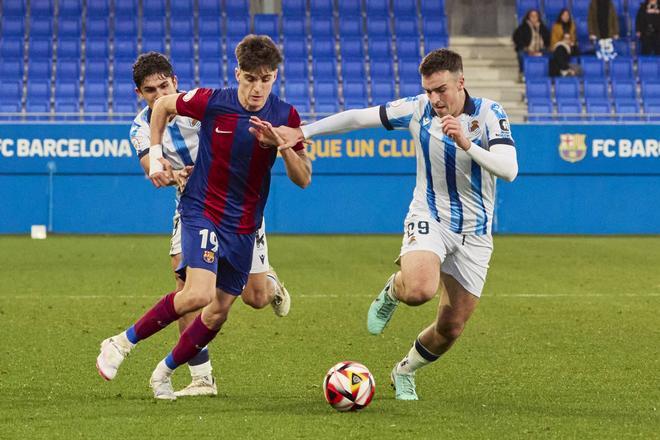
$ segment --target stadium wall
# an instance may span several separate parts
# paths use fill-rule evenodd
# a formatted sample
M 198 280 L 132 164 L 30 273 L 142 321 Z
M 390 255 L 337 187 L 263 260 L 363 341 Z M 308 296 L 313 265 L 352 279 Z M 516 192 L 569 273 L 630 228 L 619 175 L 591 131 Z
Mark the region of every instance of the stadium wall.
M 660 125 L 614 125 L 513 125 L 512 130 L 516 140 L 520 166 L 519 176 L 514 183 L 498 182 L 498 197 L 494 230 L 499 233 L 562 234 L 660 234 L 660 149 L 658 145 Z M 130 127 L 124 124 L 58 123 L 26 124 L 0 124 L 0 196 L 4 202 L 0 223 L 0 233 L 27 233 L 33 224 L 47 225 L 50 231 L 61 233 L 165 233 L 170 232 L 174 201 L 174 189 L 155 190 L 143 175 L 135 153 L 126 136 Z M 268 231 L 284 233 L 400 233 L 415 182 L 415 152 L 407 132 L 374 129 L 317 139 L 307 149 L 313 160 L 314 173 L 312 186 L 303 191 L 288 181 L 280 160 L 275 164 L 270 198 L 266 215 Z

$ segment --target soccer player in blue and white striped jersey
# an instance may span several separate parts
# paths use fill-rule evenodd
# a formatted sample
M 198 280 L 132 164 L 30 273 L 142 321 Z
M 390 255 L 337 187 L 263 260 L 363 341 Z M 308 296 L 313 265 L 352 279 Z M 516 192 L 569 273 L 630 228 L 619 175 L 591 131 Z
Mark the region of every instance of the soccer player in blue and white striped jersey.
M 425 93 L 393 101 L 378 107 L 346 111 L 297 129 L 281 127 L 273 129 L 285 142 L 278 146 L 281 150 L 313 136 L 381 126 L 389 130 L 398 129 L 408 130 L 416 144 L 417 182 L 404 226 L 403 241 L 398 261 L 402 269 L 392 275 L 369 309 L 367 325 L 370 334 L 381 334 L 400 301 L 413 306 L 427 302 L 435 296 L 442 281 L 445 289 L 436 318 L 418 337 L 407 355 L 395 365 L 391 376 L 398 400 L 417 400 L 414 376 L 417 369 L 436 360 L 450 348 L 460 335 L 477 305 L 482 292 L 493 247 L 491 235 L 495 200 L 495 177 L 511 182 L 518 173 L 516 150 L 506 113 L 498 103 L 485 98 L 471 97 L 465 88 L 461 55 L 446 49 L 439 49 L 427 54 L 419 68 Z M 272 143 L 275 137 L 270 126 L 253 117 L 254 130 L 260 131 L 262 142 Z

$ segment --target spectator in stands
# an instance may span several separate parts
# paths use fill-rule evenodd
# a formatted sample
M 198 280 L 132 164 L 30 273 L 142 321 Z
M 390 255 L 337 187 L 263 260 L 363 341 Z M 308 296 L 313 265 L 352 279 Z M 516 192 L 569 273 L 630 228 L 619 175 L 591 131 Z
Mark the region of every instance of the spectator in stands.
M 542 56 L 549 46 L 550 40 L 550 34 L 547 28 L 541 19 L 539 11 L 535 9 L 531 9 L 526 14 L 518 28 L 514 31 L 513 38 L 515 49 L 518 55 L 519 71 L 522 77 L 523 67 L 523 59 L 525 55 L 530 56 Z
M 657 0 L 646 0 L 638 11 L 636 18 L 636 36 L 640 39 L 641 47 L 640 51 L 642 55 L 660 55 L 660 7 Z
M 619 39 L 619 28 L 618 19 L 615 7 L 611 0 L 592 0 L 589 6 L 588 19 L 588 31 L 591 40 L 614 39 Z
M 576 76 L 580 71 L 579 66 L 574 64 L 570 64 L 570 57 L 577 55 L 577 41 L 575 24 L 568 9 L 564 8 L 559 14 L 555 23 L 553 24 L 551 34 L 551 43 L 552 57 L 549 64 L 550 76 Z

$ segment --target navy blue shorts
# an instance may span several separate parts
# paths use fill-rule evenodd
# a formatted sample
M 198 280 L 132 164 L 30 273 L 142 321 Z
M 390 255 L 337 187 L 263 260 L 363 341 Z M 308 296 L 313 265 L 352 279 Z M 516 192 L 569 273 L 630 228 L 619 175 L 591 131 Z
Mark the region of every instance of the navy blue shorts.
M 201 216 L 192 218 L 188 217 L 181 217 L 182 260 L 178 272 L 185 281 L 185 267 L 206 269 L 216 274 L 216 287 L 226 292 L 236 296 L 240 295 L 247 282 L 252 263 L 252 255 L 254 247 L 255 234 L 240 234 L 223 231 L 207 218 Z

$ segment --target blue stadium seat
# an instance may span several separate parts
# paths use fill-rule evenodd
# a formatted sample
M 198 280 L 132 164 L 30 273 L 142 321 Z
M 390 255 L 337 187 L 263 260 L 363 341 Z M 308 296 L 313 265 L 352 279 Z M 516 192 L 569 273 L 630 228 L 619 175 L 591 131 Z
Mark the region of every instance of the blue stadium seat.
M 391 34 L 390 26 L 389 22 L 389 18 L 381 17 L 369 17 L 369 20 L 367 20 L 367 33 L 370 38 L 377 37 L 389 37 Z
M 310 110 L 310 101 L 307 83 L 301 82 L 294 82 L 292 83 L 287 81 L 285 88 L 286 94 L 286 101 L 293 105 L 299 113 L 308 113 Z
M 29 55 L 29 60 L 44 59 L 52 60 L 52 41 L 49 39 L 31 38 L 29 42 L 29 47 L 28 51 Z
M 402 37 L 413 37 L 413 36 L 418 38 L 419 34 L 416 17 L 397 17 L 395 19 L 394 26 L 395 34 L 397 38 Z
M 650 122 L 660 122 L 660 101 L 655 102 L 644 102 L 644 111 L 646 120 Z
M 617 81 L 612 83 L 612 93 L 615 103 L 628 103 L 637 101 L 636 90 L 636 84 L 632 81 Z
M 35 115 L 30 113 L 50 113 L 50 105 L 49 101 L 43 101 L 39 100 L 37 101 L 33 101 L 28 99 L 26 103 L 27 119 L 30 120 L 48 120 L 49 117 L 46 115 Z
M 29 101 L 36 102 L 40 101 L 42 102 L 50 100 L 50 84 L 45 82 L 29 82 L 27 85 L 27 100 Z
M 242 39 L 244 37 L 240 36 L 236 37 L 235 35 L 235 37 L 227 38 L 226 41 L 226 55 L 228 59 L 232 62 L 236 62 L 235 59 L 235 49 Z
M 17 101 L 4 101 L 0 94 L 0 114 L 5 113 L 5 114 L 14 113 L 20 113 L 22 109 L 22 105 L 20 101 L 20 97 Z M 17 115 L 0 115 L 0 120 L 14 120 Z M 3 87 L 2 83 L 0 83 L 0 87 Z
M 30 59 L 28 66 L 28 83 L 37 82 L 41 82 L 50 83 L 51 76 L 52 72 L 50 60 L 34 60 Z
M 166 13 L 166 4 L 165 0 L 142 0 L 142 13 L 143 17 L 165 17 Z
M 172 37 L 173 35 L 172 41 L 180 39 L 188 39 L 193 40 L 194 30 L 193 18 L 186 16 L 175 16 L 173 15 L 170 20 L 170 33 Z
M 516 0 L 516 10 L 518 21 L 520 22 L 528 11 L 532 9 L 541 10 L 540 0 Z
M 216 0 L 198 0 L 198 7 L 199 17 L 213 17 L 217 19 L 221 14 L 221 10 L 220 6 L 222 1 Z
M 196 85 L 194 78 L 190 77 L 186 77 L 180 78 L 177 75 L 178 81 L 177 86 L 178 90 L 183 91 L 188 91 L 193 89 L 197 86 Z
M 249 17 L 232 17 L 232 19 L 226 21 L 226 35 L 229 37 L 242 37 L 249 33 Z
M 372 79 L 372 83 L 378 81 L 388 81 L 394 79 L 394 73 L 392 64 L 390 60 L 372 60 L 370 64 L 370 74 Z
M 3 32 L 0 35 L 4 35 L 9 37 L 18 38 L 24 35 L 25 31 L 25 21 L 23 17 L 5 17 L 0 18 L 0 30 Z
M 87 2 L 87 18 L 93 17 L 98 18 L 106 18 L 110 16 L 109 0 L 96 0 Z
M 582 120 L 582 108 L 580 103 L 575 101 L 569 101 L 565 102 L 559 102 L 557 106 L 558 115 L 562 121 L 574 122 Z
M 580 49 L 584 50 L 585 45 L 592 45 L 589 39 L 588 22 L 586 18 L 581 18 L 577 17 L 579 18 L 574 18 L 574 22 L 576 27 L 576 32 L 579 45 Z
M 117 114 L 119 115 L 113 116 L 113 119 L 130 121 L 134 118 L 137 110 L 137 103 L 135 99 L 131 101 L 123 102 L 114 102 L 112 107 L 113 113 Z
M 399 93 L 400 98 L 406 97 L 415 96 L 419 95 L 422 91 L 420 83 L 411 81 L 400 82 Z
M 57 47 L 57 54 L 58 60 L 79 60 L 80 58 L 81 43 L 79 39 L 59 39 Z
M 114 59 L 131 60 L 135 60 L 137 56 L 137 44 L 135 39 L 115 39 L 114 46 Z
M 608 94 L 608 90 L 607 83 L 602 80 L 584 80 L 584 92 L 585 100 L 589 102 L 595 103 L 602 102 L 609 102 Z
M 56 82 L 55 89 L 55 102 L 79 102 L 79 89 L 78 82 Z
M 342 76 L 345 81 L 354 81 L 352 82 L 363 81 L 366 77 L 365 68 L 362 60 L 344 60 L 342 63 Z
M 313 73 L 315 81 L 336 81 L 336 62 L 332 60 L 313 59 Z
M 78 120 L 80 116 L 79 113 L 80 109 L 78 101 L 64 101 L 66 102 L 59 101 L 55 101 L 55 111 L 59 120 L 67 120 L 69 121 L 74 120 Z
M 11 1 L 4 1 L 2 7 L 2 13 L 4 17 L 25 17 L 26 11 L 25 0 L 15 0 Z
M 318 59 L 335 59 L 335 48 L 334 41 L 330 40 L 321 39 L 317 39 L 312 42 L 312 54 L 313 58 Z
M 58 5 L 59 17 L 75 17 L 80 18 L 82 13 L 82 0 L 59 0 Z M 91 1 L 87 3 L 92 3 Z
M 288 39 L 290 40 L 294 39 L 298 40 L 303 36 L 307 34 L 306 30 L 305 21 L 305 17 L 288 17 L 284 16 L 282 20 L 282 32 L 285 43 Z
M 165 53 L 165 43 L 164 39 L 158 38 L 150 38 L 146 40 L 143 37 L 142 44 L 142 48 L 141 52 L 144 53 L 152 51 L 156 52 Z
M 364 60 L 363 42 L 361 38 L 343 38 L 340 42 L 340 47 L 341 51 L 342 59 L 357 59 Z
M 579 101 L 580 92 L 579 89 L 579 83 L 576 77 L 566 77 L 564 78 L 557 78 L 555 81 L 555 95 L 557 102 L 572 102 Z
M 342 17 L 339 21 L 339 34 L 342 38 L 349 37 L 362 37 L 363 34 L 362 21 L 361 17 L 357 16 L 358 17 Z
M 581 63 L 583 71 L 583 75 L 585 79 L 603 79 L 605 76 L 605 65 L 603 61 L 594 56 L 581 56 Z
M 553 107 L 551 102 L 533 102 L 529 101 L 528 104 L 528 120 L 531 122 L 545 122 L 554 120 L 553 111 Z
M 640 114 L 641 110 L 638 102 L 634 101 L 629 101 L 627 102 L 615 102 L 615 112 L 617 116 L 618 121 L 626 122 L 635 121 L 639 121 L 643 119 Z
M 326 39 L 334 37 L 334 26 L 332 17 L 316 17 L 311 20 L 310 25 L 311 34 L 314 39 Z
M 31 17 L 51 17 L 54 15 L 53 0 L 30 0 L 30 11 Z M 11 1 L 4 1 L 3 4 L 11 3 Z
M 392 56 L 391 49 L 391 44 L 389 38 L 385 39 L 372 38 L 370 37 L 368 41 L 368 45 L 369 55 L 371 59 L 384 59 L 391 60 Z
M 612 121 L 611 110 L 611 105 L 608 101 L 598 102 L 593 102 L 587 101 L 586 105 L 588 117 L 590 121 Z
M 348 17 L 362 17 L 361 3 L 360 1 L 350 0 L 338 0 L 338 7 L 339 15 L 341 19 Z
M 629 57 L 631 56 L 631 50 L 630 43 L 626 38 L 622 38 L 613 41 L 614 49 L 618 56 Z
M 524 69 L 524 73 L 526 78 L 539 78 L 548 77 L 549 72 L 548 67 L 548 59 L 545 57 L 541 57 L 525 56 L 523 63 Z
M 131 82 L 116 82 L 113 86 L 113 103 L 131 103 L 131 101 L 135 107 L 136 95 L 134 91 L 135 85 Z
M 134 19 L 137 15 L 138 8 L 137 5 L 137 0 L 114 0 L 114 11 L 115 17 L 119 17 L 123 18 Z M 115 20 L 115 24 L 120 21 L 121 20 Z M 94 1 L 90 3 L 95 3 Z
M 227 80 L 228 86 L 232 87 L 236 87 L 237 85 L 236 79 L 235 76 L 235 70 L 237 66 L 237 62 L 235 58 L 236 57 L 232 58 L 227 58 L 226 68 Z
M 401 37 L 397 39 L 397 55 L 399 59 L 407 60 L 411 62 L 419 62 L 420 56 L 419 41 L 419 37 Z
M 610 62 L 610 76 L 612 81 L 621 80 L 630 80 L 634 78 L 633 69 L 632 59 L 629 57 L 623 57 L 619 56 Z
M 399 78 L 400 83 L 415 84 L 418 90 L 420 89 L 421 77 L 418 70 L 418 63 L 407 62 L 400 59 L 398 66 L 398 70 Z
M 22 93 L 22 80 L 18 80 L 15 78 L 0 78 L 0 103 L 16 103 L 20 104 L 21 97 Z
M 219 18 L 216 16 L 199 16 L 198 29 L 200 38 L 206 37 L 207 38 L 219 38 L 221 34 L 221 24 Z
M 85 81 L 90 81 L 97 82 L 105 80 L 108 76 L 109 69 L 108 65 L 108 61 L 104 60 L 93 60 L 87 59 L 85 63 Z
M 417 18 L 417 2 L 393 1 L 393 13 L 394 17 L 406 17 Z
M 310 13 L 312 17 L 329 17 L 333 15 L 333 0 L 310 0 Z
M 641 81 L 660 77 L 660 57 L 656 56 L 639 56 L 638 61 L 638 75 Z
M 421 0 L 421 14 L 423 17 L 427 16 L 436 16 L 440 15 L 445 16 L 444 0 Z
M 390 15 L 389 4 L 389 0 L 366 0 L 366 15 L 370 20 L 375 17 L 387 17 Z
M 71 62 L 70 60 L 66 60 L 58 59 L 56 66 L 56 82 L 58 82 L 66 79 L 70 81 L 78 81 L 80 74 L 80 66 L 78 62 Z
M 266 35 L 270 36 L 273 41 L 278 42 L 279 40 L 279 16 L 275 14 L 254 14 L 254 33 L 260 35 Z
M 132 83 L 133 81 L 132 71 L 133 59 L 129 59 L 121 60 L 115 59 L 114 63 L 113 80 L 115 82 L 125 82 Z
M 338 87 L 335 81 L 314 82 L 315 109 L 317 113 L 333 113 L 339 110 L 338 101 Z
M 30 17 L 30 36 L 35 37 L 52 37 L 53 33 L 53 26 L 52 19 L 47 17 Z
M 105 39 L 88 39 L 86 43 L 86 50 L 85 54 L 86 58 L 91 59 L 102 59 L 104 60 L 109 58 L 109 52 L 108 41 Z
M 194 51 L 193 42 L 188 39 L 172 39 L 170 46 L 170 54 L 171 58 L 176 59 L 186 58 L 187 59 L 194 60 Z
M 108 86 L 106 80 L 100 81 L 85 81 L 84 86 L 84 97 L 83 101 L 85 104 L 90 103 L 106 103 L 108 99 Z
M 238 18 L 242 18 L 249 17 L 249 6 L 247 0 L 225 0 L 225 12 L 227 17 Z
M 432 34 L 433 35 L 426 34 L 424 38 L 425 38 L 424 43 L 424 52 L 428 53 L 433 50 L 441 48 L 445 48 L 449 46 L 449 40 L 447 36 L 438 35 Z
M 655 79 L 643 80 L 641 86 L 643 100 L 646 101 L 660 102 L 660 80 L 653 78 Z
M 544 0 L 544 10 L 546 19 L 545 22 L 550 28 L 550 23 L 554 23 L 556 21 L 560 11 L 565 8 L 570 9 L 568 0 Z
M 219 61 L 208 61 L 206 62 L 200 62 L 199 69 L 199 73 L 200 83 L 205 87 L 212 87 L 214 88 L 221 87 L 223 82 L 222 73 L 221 67 Z
M 423 20 L 423 30 L 425 35 L 431 35 L 429 34 L 444 36 L 448 36 L 448 31 L 447 26 L 446 17 L 442 16 L 436 17 L 425 17 Z
M 363 82 L 354 82 L 344 82 L 343 87 L 344 105 L 344 109 L 348 110 L 349 109 L 364 108 L 368 106 L 368 101 L 366 87 Z
M 286 78 L 287 82 L 291 80 L 296 81 L 300 81 L 307 80 L 308 76 L 307 67 L 307 60 L 297 59 L 299 60 L 286 58 L 285 60 L 284 71 Z
M 137 22 L 133 17 L 120 20 L 115 20 L 114 31 L 115 38 L 119 38 L 128 39 L 128 38 L 137 39 Z M 144 39 L 144 33 L 143 36 Z
M 173 68 L 176 75 L 178 79 L 180 84 L 180 88 L 186 90 L 182 87 L 182 83 L 191 83 L 194 79 L 194 61 L 191 59 L 186 57 L 182 59 L 172 59 Z
M 592 0 L 572 0 L 572 14 L 574 17 L 586 19 L 588 15 L 589 5 Z
M 110 33 L 109 30 L 110 30 L 109 21 L 107 17 L 91 17 L 87 19 L 86 26 L 87 29 L 93 29 L 93 36 L 96 38 L 108 38 Z M 88 31 L 87 38 L 91 37 L 90 36 Z
M 172 18 L 177 17 L 187 17 L 192 18 L 194 14 L 194 0 L 177 0 L 175 1 L 170 1 L 170 12 Z
M 166 28 L 165 23 L 163 19 L 159 17 L 150 17 L 143 20 L 142 25 L 142 37 L 143 43 L 145 40 L 160 39 L 165 39 L 165 34 Z
M 200 38 L 199 43 L 199 55 L 200 61 L 212 62 L 218 64 L 221 62 L 221 48 L 219 39 L 215 38 Z
M 285 17 L 304 17 L 306 13 L 306 0 L 282 0 L 282 15 Z
M 81 24 L 79 18 L 60 18 L 57 32 L 58 38 L 78 38 L 81 33 Z
M 285 39 L 283 45 L 285 59 L 307 60 L 307 46 L 305 41 L 301 39 Z
M 371 93 L 372 101 L 372 105 L 382 105 L 386 103 L 395 99 L 395 90 L 393 81 L 389 79 L 385 78 L 380 78 L 376 81 L 372 80 L 372 89 Z
M 108 119 L 106 113 L 109 111 L 108 102 L 91 102 L 83 101 L 84 119 L 90 121 L 104 121 Z
M 551 84 L 549 79 L 535 78 L 536 79 L 531 79 L 526 82 L 526 96 L 529 103 L 551 103 Z
M 4 80 L 8 79 L 11 80 L 22 80 L 23 74 L 23 62 L 15 59 L 0 59 L 0 77 Z

